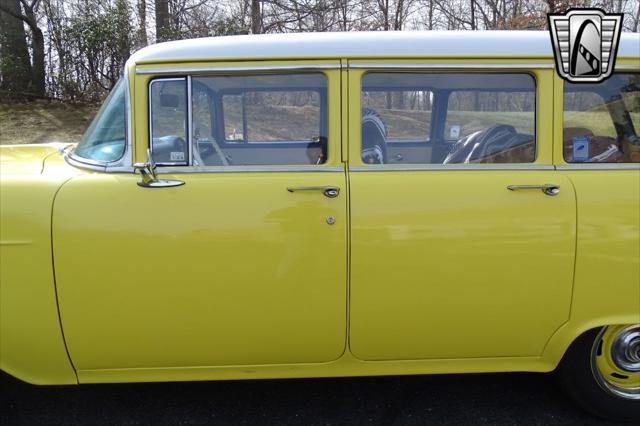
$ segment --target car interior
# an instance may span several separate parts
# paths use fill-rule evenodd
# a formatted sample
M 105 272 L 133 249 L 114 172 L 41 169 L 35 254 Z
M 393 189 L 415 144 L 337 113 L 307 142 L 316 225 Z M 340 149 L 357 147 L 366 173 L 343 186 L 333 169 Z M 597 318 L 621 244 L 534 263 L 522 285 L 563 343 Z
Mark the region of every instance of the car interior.
M 634 125 L 634 116 L 637 124 L 640 118 L 640 74 L 620 74 L 614 75 L 604 82 L 595 84 L 581 84 L 565 83 L 564 108 L 565 112 L 563 134 L 563 155 L 566 162 L 621 163 L 640 162 L 640 138 Z
M 365 74 L 362 91 L 363 116 L 362 127 L 363 161 L 368 164 L 388 163 L 393 164 L 437 164 L 531 162 L 535 160 L 535 82 L 530 74 L 431 73 L 374 72 Z
M 535 134 L 535 79 L 527 73 L 499 74 L 462 73 L 458 74 L 372 72 L 365 75 L 362 90 L 362 161 L 367 164 L 442 164 L 505 163 L 529 163 L 534 161 L 536 153 Z M 320 74 L 233 77 L 215 76 L 193 78 L 192 107 L 193 125 L 187 130 L 186 107 L 186 79 L 180 93 L 170 93 L 181 86 L 168 85 L 160 90 L 157 126 L 165 130 L 153 133 L 153 157 L 158 164 L 187 164 L 189 152 L 186 135 L 191 130 L 195 144 L 193 159 L 195 165 L 216 166 L 240 165 L 323 164 L 327 157 L 327 91 L 325 77 Z M 640 146 L 630 111 L 639 114 L 638 77 L 629 73 L 613 76 L 606 84 L 567 84 L 565 90 L 565 123 L 563 131 L 564 157 L 567 162 L 631 162 L 634 149 Z M 170 119 L 177 110 L 180 119 Z

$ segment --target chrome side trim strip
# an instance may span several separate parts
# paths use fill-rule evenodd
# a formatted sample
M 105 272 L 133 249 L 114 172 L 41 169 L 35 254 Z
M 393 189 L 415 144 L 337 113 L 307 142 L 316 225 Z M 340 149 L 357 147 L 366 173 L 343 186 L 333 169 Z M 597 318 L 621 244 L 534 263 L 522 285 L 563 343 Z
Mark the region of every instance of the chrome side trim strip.
M 517 170 L 554 170 L 554 165 L 522 164 L 449 164 L 445 165 L 439 164 L 433 164 L 397 165 L 376 165 L 350 166 L 348 171 L 407 171 L 430 170 Z
M 344 168 L 339 166 L 219 166 L 169 167 L 158 166 L 156 173 L 161 174 L 201 173 L 212 172 L 298 172 L 344 172 Z
M 65 152 L 63 155 L 64 159 L 71 165 L 80 168 L 95 171 L 99 171 L 104 172 L 106 171 L 106 167 L 105 163 L 99 163 L 95 161 L 89 160 L 79 160 L 78 157 L 69 152 Z
M 555 166 L 559 170 L 640 170 L 640 163 L 592 163 L 586 164 L 582 163 L 580 164 L 565 164 Z
M 265 65 L 256 64 L 246 65 L 232 65 L 210 66 L 180 66 L 157 68 L 136 68 L 136 74 L 153 74 L 157 75 L 166 74 L 183 74 L 206 73 L 223 73 L 243 71 L 269 71 L 292 70 L 307 70 L 330 69 L 341 69 L 340 63 L 317 63 L 315 64 L 297 64 Z
M 92 171 L 114 173 L 134 173 L 134 168 L 129 165 L 120 165 L 116 164 L 109 166 L 110 165 L 100 164 L 87 159 L 87 162 L 77 159 L 80 157 L 70 155 L 72 153 L 65 152 L 62 157 L 72 166 L 86 170 Z
M 462 63 L 450 62 L 435 63 L 421 62 L 359 62 L 355 63 L 349 62 L 349 68 L 360 69 L 364 68 L 369 69 L 460 69 L 522 69 L 545 68 L 554 68 L 554 62 L 518 63 L 493 63 L 471 62 L 464 62 Z

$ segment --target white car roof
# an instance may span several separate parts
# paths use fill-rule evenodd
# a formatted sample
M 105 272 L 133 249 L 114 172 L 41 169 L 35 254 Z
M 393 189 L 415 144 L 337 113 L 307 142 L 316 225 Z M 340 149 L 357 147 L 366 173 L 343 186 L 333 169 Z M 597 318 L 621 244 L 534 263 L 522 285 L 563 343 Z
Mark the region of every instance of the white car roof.
M 511 57 L 553 57 L 549 32 L 545 31 L 398 31 L 394 32 L 344 32 L 322 33 L 297 33 L 227 36 L 175 41 L 151 45 L 133 54 L 132 61 L 139 63 L 149 63 L 176 60 L 219 60 L 344 58 L 407 57 L 486 57 L 490 58 Z M 617 57 L 640 57 L 640 33 L 622 33 Z

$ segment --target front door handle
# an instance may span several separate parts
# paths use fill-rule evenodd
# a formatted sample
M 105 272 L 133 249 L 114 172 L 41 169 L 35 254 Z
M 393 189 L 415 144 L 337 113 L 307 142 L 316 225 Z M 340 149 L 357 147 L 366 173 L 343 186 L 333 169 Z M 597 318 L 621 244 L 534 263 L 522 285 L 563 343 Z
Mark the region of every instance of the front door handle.
M 527 189 L 539 189 L 547 195 L 554 196 L 559 194 L 560 190 L 560 186 L 556 184 L 540 184 L 536 185 L 510 185 L 506 188 L 512 191 Z
M 325 196 L 329 198 L 334 198 L 338 196 L 340 191 L 340 187 L 330 186 L 294 186 L 292 187 L 287 187 L 287 191 L 291 192 L 304 191 L 322 191 Z

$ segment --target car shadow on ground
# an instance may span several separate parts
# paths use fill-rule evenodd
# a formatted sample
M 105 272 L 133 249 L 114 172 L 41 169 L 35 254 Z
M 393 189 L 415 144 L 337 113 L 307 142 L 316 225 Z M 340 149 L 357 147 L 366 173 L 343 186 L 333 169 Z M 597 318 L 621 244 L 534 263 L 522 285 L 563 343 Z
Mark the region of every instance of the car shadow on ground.
M 0 374 L 0 423 L 5 425 L 22 424 L 205 424 L 385 424 L 403 425 L 422 424 L 485 424 L 538 425 L 561 424 L 565 425 L 608 424 L 590 416 L 574 405 L 557 386 L 551 375 L 517 373 L 513 374 L 494 374 L 281 380 L 174 383 L 87 385 L 75 386 L 34 386 L 23 383 L 5 374 Z

